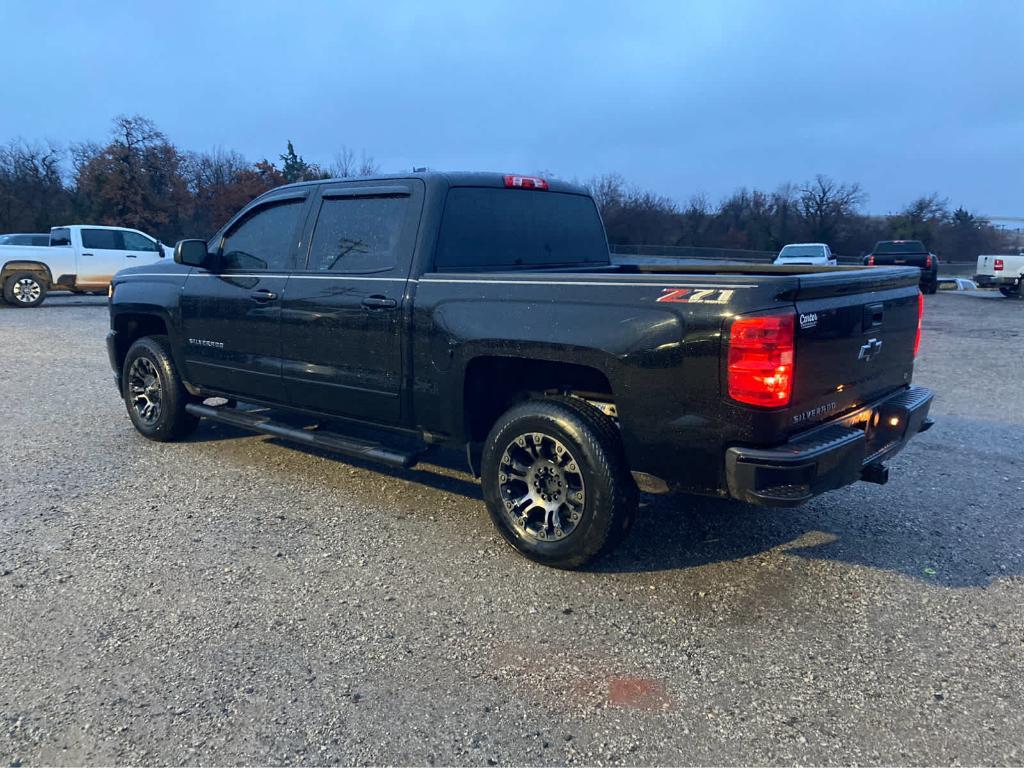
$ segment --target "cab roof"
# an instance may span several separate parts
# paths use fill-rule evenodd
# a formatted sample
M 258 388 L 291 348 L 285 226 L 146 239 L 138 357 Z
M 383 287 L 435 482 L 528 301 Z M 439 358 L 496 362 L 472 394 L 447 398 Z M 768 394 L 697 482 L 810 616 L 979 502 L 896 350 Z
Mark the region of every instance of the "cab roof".
M 428 186 L 465 187 L 483 187 L 506 188 L 505 177 L 511 175 L 544 180 L 548 185 L 548 191 L 585 195 L 591 194 L 584 186 L 546 176 L 530 174 L 491 172 L 444 171 L 426 171 L 395 174 L 321 179 L 298 182 L 277 187 L 273 191 L 329 183 L 342 183 L 420 179 Z

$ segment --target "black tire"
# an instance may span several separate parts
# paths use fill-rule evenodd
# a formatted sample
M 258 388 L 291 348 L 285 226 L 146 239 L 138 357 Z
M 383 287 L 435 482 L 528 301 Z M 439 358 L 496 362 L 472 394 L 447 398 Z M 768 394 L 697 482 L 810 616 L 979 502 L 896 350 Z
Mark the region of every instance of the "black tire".
M 1005 297 L 1009 298 L 1014 297 L 1018 295 L 1018 291 L 1011 287 L 1007 286 L 999 286 L 998 291 Z
M 933 282 L 935 283 L 930 283 L 925 286 L 924 293 L 928 295 L 934 295 L 937 291 L 937 282 Z
M 607 417 L 592 406 L 575 398 L 559 397 L 527 401 L 508 410 L 493 426 L 484 445 L 481 461 L 481 479 L 484 498 L 495 526 L 509 544 L 529 559 L 549 566 L 568 569 L 577 568 L 615 547 L 632 527 L 638 504 L 638 490 L 628 468 L 617 427 Z M 559 520 L 558 525 L 538 522 L 522 523 L 528 518 L 517 516 L 513 499 L 525 492 L 523 499 L 532 492 L 528 481 L 504 472 L 515 464 L 516 439 L 540 435 L 547 445 L 561 446 L 566 468 L 576 467 L 571 473 L 554 478 L 558 484 L 548 501 L 555 505 L 566 496 L 573 496 L 569 474 L 579 481 L 576 491 L 583 493 L 580 507 L 571 508 L 567 497 L 556 512 L 547 513 L 527 500 L 521 510 L 534 514 L 540 520 Z M 533 468 L 543 464 L 554 466 L 557 462 L 544 456 L 544 445 L 534 447 L 541 455 L 535 458 L 526 476 L 537 477 Z M 570 514 L 578 515 L 574 521 L 567 520 Z M 538 471 L 553 471 L 542 465 Z M 572 524 L 567 534 L 562 530 Z
M 148 336 L 136 340 L 128 351 L 122 369 L 122 395 L 130 418 L 137 431 L 150 440 L 165 442 L 181 439 L 194 431 L 200 419 L 186 412 L 185 405 L 192 400 L 178 374 L 170 352 L 167 336 Z
M 3 290 L 4 300 L 10 305 L 21 308 L 30 308 L 39 306 L 45 300 L 48 289 L 47 281 L 34 272 L 19 272 L 11 275 L 4 281 Z

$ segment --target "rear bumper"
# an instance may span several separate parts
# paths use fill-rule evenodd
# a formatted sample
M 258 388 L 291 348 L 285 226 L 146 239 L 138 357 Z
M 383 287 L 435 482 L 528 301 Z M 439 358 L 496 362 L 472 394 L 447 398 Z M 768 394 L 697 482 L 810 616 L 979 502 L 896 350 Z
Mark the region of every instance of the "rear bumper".
M 975 283 L 982 287 L 1016 287 L 1020 281 L 1018 277 L 1014 276 L 1010 277 L 997 277 L 985 274 L 977 274 L 973 279 Z
M 797 436 L 787 444 L 769 449 L 733 447 L 726 450 L 726 475 L 730 496 L 750 503 L 774 506 L 796 506 L 823 492 L 839 488 L 860 480 L 884 483 L 888 476 L 884 462 L 902 449 L 913 436 L 933 426 L 928 414 L 934 393 L 924 387 L 911 387 L 865 406 L 853 413 Z

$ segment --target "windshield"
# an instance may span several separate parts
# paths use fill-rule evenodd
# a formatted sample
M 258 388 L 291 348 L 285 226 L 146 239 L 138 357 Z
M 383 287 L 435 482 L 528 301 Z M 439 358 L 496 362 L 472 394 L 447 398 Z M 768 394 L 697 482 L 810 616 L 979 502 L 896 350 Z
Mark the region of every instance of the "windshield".
M 825 255 L 824 247 L 820 245 L 787 245 L 780 251 L 779 258 L 802 257 L 821 257 Z
M 874 251 L 875 254 L 903 254 L 926 253 L 927 250 L 921 241 L 884 241 L 876 244 Z

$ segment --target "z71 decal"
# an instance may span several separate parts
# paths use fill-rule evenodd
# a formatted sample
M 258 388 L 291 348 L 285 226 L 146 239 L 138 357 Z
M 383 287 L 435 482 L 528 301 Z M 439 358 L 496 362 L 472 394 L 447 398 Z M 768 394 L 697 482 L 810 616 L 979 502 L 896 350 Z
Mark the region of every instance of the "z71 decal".
M 666 288 L 656 302 L 682 303 L 725 304 L 729 303 L 734 293 L 732 289 L 696 289 Z

